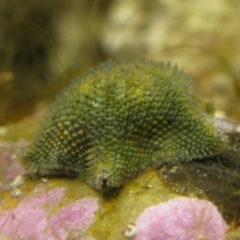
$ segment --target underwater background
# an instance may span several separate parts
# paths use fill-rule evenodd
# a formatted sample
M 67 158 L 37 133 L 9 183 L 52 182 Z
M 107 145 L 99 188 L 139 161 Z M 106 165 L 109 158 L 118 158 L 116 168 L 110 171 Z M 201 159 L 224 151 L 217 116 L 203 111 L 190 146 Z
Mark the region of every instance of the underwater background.
M 64 0 L 34 1 L 0 0 L 0 239 L 74 239 L 165 239 L 171 235 L 172 239 L 181 239 L 173 229 L 180 229 L 183 237 L 185 226 L 181 221 L 184 211 L 176 214 L 176 205 L 181 209 L 191 205 L 185 212 L 196 223 L 190 235 L 182 239 L 193 239 L 197 236 L 202 239 L 240 239 L 240 89 L 240 26 L 240 1 L 216 0 L 203 1 L 151 0 Z M 19 160 L 22 152 L 34 139 L 50 105 L 61 91 L 66 88 L 74 77 L 108 59 L 147 60 L 170 62 L 190 74 L 192 87 L 209 105 L 210 111 L 214 115 L 216 125 L 225 132 L 229 140 L 229 145 L 226 151 L 220 154 L 179 164 L 167 164 L 156 170 L 151 170 L 128 182 L 121 188 L 102 193 L 97 192 L 79 179 L 59 178 L 40 178 L 27 175 Z M 176 219 L 167 226 L 163 226 L 158 222 L 151 222 L 153 212 L 158 220 L 175 214 Z M 215 217 L 211 222 L 205 221 L 204 209 L 209 209 L 210 215 Z M 148 224 L 149 233 L 142 227 Z M 158 224 L 159 228 L 154 232 L 154 224 Z

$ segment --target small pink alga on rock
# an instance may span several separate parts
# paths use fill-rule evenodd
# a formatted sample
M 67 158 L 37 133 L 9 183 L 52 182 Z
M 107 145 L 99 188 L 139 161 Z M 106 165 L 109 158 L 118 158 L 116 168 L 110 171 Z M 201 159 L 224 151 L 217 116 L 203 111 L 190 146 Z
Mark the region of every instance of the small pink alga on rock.
M 152 206 L 144 210 L 136 220 L 136 231 L 135 240 L 199 240 L 197 239 L 206 240 L 222 240 L 226 239 L 225 236 L 228 227 L 221 215 L 214 204 L 206 200 L 201 200 L 196 198 L 178 197 L 167 202 Z

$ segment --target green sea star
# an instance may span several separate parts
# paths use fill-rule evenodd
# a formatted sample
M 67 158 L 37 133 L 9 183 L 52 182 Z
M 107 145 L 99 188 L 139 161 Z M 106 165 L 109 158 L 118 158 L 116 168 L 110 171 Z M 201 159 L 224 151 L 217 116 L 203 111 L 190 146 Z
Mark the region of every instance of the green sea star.
M 42 175 L 67 175 L 76 174 L 96 190 L 101 190 L 104 186 L 115 187 L 123 185 L 128 179 L 133 178 L 151 168 L 155 168 L 165 162 L 187 161 L 196 158 L 201 158 L 219 153 L 225 148 L 226 142 L 222 133 L 214 127 L 212 117 L 205 111 L 203 102 L 194 92 L 191 87 L 188 75 L 169 63 L 162 63 L 150 61 L 115 61 L 111 60 L 99 65 L 96 69 L 91 69 L 81 76 L 74 79 L 70 86 L 58 96 L 44 122 L 41 130 L 35 142 L 26 149 L 22 156 L 24 165 L 32 172 Z

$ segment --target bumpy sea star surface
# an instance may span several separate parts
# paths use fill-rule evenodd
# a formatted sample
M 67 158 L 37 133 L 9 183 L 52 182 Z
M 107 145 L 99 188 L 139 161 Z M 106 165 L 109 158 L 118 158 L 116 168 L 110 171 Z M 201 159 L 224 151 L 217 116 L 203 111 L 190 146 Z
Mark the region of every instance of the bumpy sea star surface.
M 123 185 L 129 179 L 135 177 L 151 168 L 155 168 L 165 162 L 171 162 L 184 161 L 216 154 L 225 148 L 225 140 L 220 131 L 213 126 L 212 118 L 207 112 L 202 101 L 192 90 L 188 75 L 171 64 L 149 61 L 110 61 L 101 64 L 95 69 L 91 69 L 81 76 L 76 78 L 65 91 L 59 95 L 56 101 L 52 106 L 34 143 L 27 148 L 22 157 L 25 165 L 31 172 L 43 175 L 77 175 L 95 189 L 100 190 L 105 186 L 116 187 Z

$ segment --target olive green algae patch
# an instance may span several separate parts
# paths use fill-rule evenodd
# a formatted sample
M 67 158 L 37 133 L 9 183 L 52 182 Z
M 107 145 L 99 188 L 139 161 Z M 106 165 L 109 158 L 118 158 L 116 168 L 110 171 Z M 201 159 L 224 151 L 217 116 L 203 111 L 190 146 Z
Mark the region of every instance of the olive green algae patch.
M 34 143 L 23 153 L 22 158 L 24 164 L 29 171 L 43 176 L 62 175 L 71 175 L 78 176 L 96 190 L 100 190 L 104 187 L 118 187 L 126 183 L 128 179 L 133 178 L 150 169 L 155 168 L 165 162 L 177 162 L 210 156 L 221 152 L 225 147 L 225 138 L 219 130 L 214 127 L 212 118 L 206 110 L 202 101 L 195 93 L 191 87 L 189 76 L 172 64 L 149 61 L 114 61 L 110 60 L 76 78 L 68 88 L 60 94 L 50 110 Z

